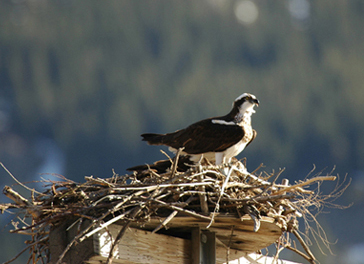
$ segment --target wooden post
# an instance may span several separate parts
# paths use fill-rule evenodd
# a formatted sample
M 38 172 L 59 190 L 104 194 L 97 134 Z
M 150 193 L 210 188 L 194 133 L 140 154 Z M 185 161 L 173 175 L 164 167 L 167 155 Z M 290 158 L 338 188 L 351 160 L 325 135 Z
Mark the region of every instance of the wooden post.
M 88 220 L 83 222 L 81 226 L 79 226 L 76 224 L 68 230 L 69 227 L 75 222 L 77 218 L 73 218 L 65 221 L 56 227 L 51 229 L 49 236 L 50 262 L 50 264 L 57 263 L 59 257 L 63 252 L 71 241 L 72 241 L 79 231 L 87 227 L 91 223 Z M 62 263 L 82 264 L 86 260 L 90 258 L 95 255 L 93 248 L 93 237 L 87 239 L 81 243 L 77 243 L 73 245 L 64 257 Z M 80 230 L 77 229 L 80 228 Z
M 191 257 L 192 259 L 191 264 L 200 264 L 200 246 L 201 242 L 200 241 L 201 239 L 200 232 L 201 234 L 199 226 L 195 228 L 193 228 L 191 234 Z
M 192 242 L 192 264 L 216 264 L 216 234 L 213 232 L 207 231 L 205 230 L 203 231 L 198 227 L 192 229 L 192 234 L 191 238 Z

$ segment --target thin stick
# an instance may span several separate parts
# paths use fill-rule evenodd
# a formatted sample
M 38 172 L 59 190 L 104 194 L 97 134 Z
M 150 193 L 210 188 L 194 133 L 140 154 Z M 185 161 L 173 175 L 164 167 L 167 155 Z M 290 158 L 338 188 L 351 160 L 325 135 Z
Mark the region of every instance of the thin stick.
M 280 252 L 284 249 L 284 247 L 280 247 L 281 243 L 281 240 L 278 240 L 278 242 L 276 242 L 276 253 L 273 259 L 272 263 L 278 263 L 278 260 Z
M 34 192 L 40 195 L 44 195 L 43 194 L 35 190 L 30 188 L 23 184 L 15 178 L 15 177 L 5 166 L 1 161 L 0 164 L 3 168 L 14 180 L 15 181 L 21 186 L 28 190 L 32 192 Z
M 246 175 L 256 181 L 263 185 L 271 185 L 271 183 L 267 181 L 263 180 L 256 176 L 250 173 L 246 172 L 243 171 L 235 167 L 234 170 L 235 170 L 244 175 Z
M 161 201 L 153 199 L 150 200 L 158 203 L 162 205 L 167 208 L 169 208 L 173 210 L 177 210 L 177 211 L 185 213 L 197 218 L 199 218 L 205 220 L 211 221 L 212 219 L 212 218 L 205 216 L 199 214 L 192 211 L 188 210 L 175 206 L 171 205 Z
M 275 183 L 281 174 L 284 172 L 285 168 L 281 169 L 280 170 L 277 174 L 273 181 L 272 180 L 272 185 L 275 184 Z
M 114 242 L 113 243 L 108 256 L 106 264 L 111 264 L 113 262 L 114 254 L 115 251 L 117 247 L 116 245 L 117 245 L 125 233 L 126 230 L 129 226 L 131 222 L 131 220 L 128 220 L 128 221 L 123 227 L 118 234 Z
M 309 255 L 310 261 L 312 261 L 313 264 L 315 259 L 316 260 L 313 254 L 298 232 L 298 231 L 294 229 L 293 231 L 292 229 L 292 232 L 296 237 L 302 246 L 305 250 L 308 255 Z
M 113 218 L 105 223 L 102 224 L 98 227 L 94 229 L 90 232 L 86 234 L 82 237 L 81 237 L 79 241 L 81 242 L 94 234 L 110 225 L 115 222 L 122 219 L 133 210 L 131 209 L 126 212 L 125 213 Z
M 28 213 L 32 215 L 33 218 L 39 218 L 41 214 L 41 211 L 35 206 L 25 198 L 15 191 L 10 187 L 9 186 L 5 186 L 3 190 L 3 192 L 6 196 L 12 200 L 18 205 L 22 207 L 25 207 Z
M 188 175 L 187 173 L 179 175 L 174 178 L 170 180 L 166 181 L 166 184 L 175 182 L 179 179 L 183 178 L 187 176 L 196 178 L 197 177 L 201 175 L 205 175 L 210 173 L 213 174 L 217 175 L 218 176 L 222 175 L 221 173 L 213 170 L 204 170 L 203 172 L 195 173 L 192 175 Z
M 156 233 L 157 232 L 164 227 L 166 227 L 166 226 L 178 213 L 178 211 L 176 210 L 174 211 L 165 219 L 164 220 L 161 224 L 152 231 L 152 233 Z
M 264 166 L 264 165 L 262 162 L 255 170 L 251 172 L 251 174 L 255 174 L 258 170 Z
M 161 228 L 166 227 L 169 222 L 175 217 L 173 216 L 176 216 L 178 212 L 177 210 L 176 210 L 172 212 L 161 224 L 152 231 L 152 233 L 154 233 L 158 232 Z M 190 202 L 194 200 L 194 197 L 192 196 L 190 196 L 188 200 L 187 200 L 183 206 L 183 207 L 187 206 Z
M 173 187 L 187 187 L 192 186 L 190 187 L 205 185 L 210 185 L 214 183 L 215 182 L 207 181 L 206 182 L 190 183 L 171 184 L 161 184 L 152 186 L 134 187 L 121 187 L 113 188 L 113 190 L 117 191 L 121 191 L 140 190 L 144 190 L 148 192 L 155 190 L 155 189 Z
M 160 148 L 160 152 L 163 154 L 168 158 L 171 163 L 172 165 L 173 163 L 173 162 L 169 155 L 164 151 L 161 149 Z
M 15 260 L 22 254 L 27 250 L 35 245 L 44 241 L 48 239 L 48 235 L 47 237 L 44 237 L 41 239 L 32 243 L 33 244 L 30 244 L 19 253 L 13 258 L 12 259 L 8 261 L 3 263 L 4 264 L 8 264 L 14 261 Z
M 131 218 L 123 227 L 118 234 L 114 241 L 110 250 L 109 255 L 107 259 L 106 264 L 112 264 L 112 261 L 114 257 L 114 253 L 116 249 L 119 242 L 125 233 L 126 230 L 129 226 L 133 218 L 137 216 L 139 213 L 144 207 L 144 205 L 141 205 L 132 209 L 132 212 L 129 217 Z
M 7 186 L 5 186 L 3 190 L 3 192 L 6 196 L 12 200 L 18 205 L 22 207 L 32 206 L 32 205 L 27 199 L 22 196 L 17 192 L 12 189 L 11 187 Z
M 228 175 L 227 175 L 222 187 L 221 190 L 218 200 L 216 203 L 216 205 L 213 213 L 212 216 L 211 220 L 208 226 L 206 227 L 207 229 L 212 225 L 215 215 L 219 208 L 219 203 L 221 199 L 222 195 L 223 196 L 225 188 L 229 180 L 234 167 L 235 166 L 231 167 L 228 173 Z
M 311 258 L 299 250 L 291 246 L 287 245 L 284 247 L 294 252 L 302 257 L 308 261 L 313 264 L 315 263 Z
M 295 197 L 295 195 L 293 194 L 281 194 L 279 195 L 266 196 L 258 197 L 253 197 L 240 199 L 236 198 L 224 198 L 220 199 L 225 201 L 225 200 L 233 202 L 240 202 L 244 203 L 252 201 L 255 202 L 262 202 L 278 200 L 283 199 L 291 199 Z M 215 198 L 210 198 L 213 199 Z M 234 205 L 236 205 L 235 203 Z
M 94 178 L 91 176 L 85 176 L 85 179 L 90 182 L 95 182 L 93 183 L 98 184 L 102 186 L 113 187 L 115 187 L 115 185 L 106 181 L 105 179 L 98 178 Z
M 175 157 L 175 161 L 172 164 L 172 173 L 170 177 L 171 179 L 174 178 L 175 175 L 177 171 L 179 157 L 182 152 L 184 149 L 184 147 L 180 148 L 179 148 Z
M 298 187 L 302 187 L 310 184 L 317 181 L 326 181 L 324 180 L 334 181 L 336 180 L 336 176 L 317 176 L 319 177 L 312 178 L 304 182 L 294 185 L 290 186 L 274 192 L 275 195 L 280 194 L 289 191 Z
M 207 215 L 209 214 L 209 210 L 207 202 L 206 192 L 205 191 L 205 186 L 199 186 L 199 196 L 201 208 L 203 214 Z M 198 176 L 198 179 L 201 183 L 203 179 L 203 175 L 199 175 L 201 176 Z

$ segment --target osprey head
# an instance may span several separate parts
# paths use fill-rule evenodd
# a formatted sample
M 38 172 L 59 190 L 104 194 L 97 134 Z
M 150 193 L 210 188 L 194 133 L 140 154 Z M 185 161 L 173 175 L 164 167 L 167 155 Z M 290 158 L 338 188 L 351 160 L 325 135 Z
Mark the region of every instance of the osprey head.
M 237 108 L 241 114 L 243 114 L 247 112 L 250 113 L 250 114 L 255 112 L 255 110 L 253 109 L 255 105 L 259 106 L 259 101 L 254 95 L 247 93 L 245 93 L 236 98 L 233 104 L 233 108 Z

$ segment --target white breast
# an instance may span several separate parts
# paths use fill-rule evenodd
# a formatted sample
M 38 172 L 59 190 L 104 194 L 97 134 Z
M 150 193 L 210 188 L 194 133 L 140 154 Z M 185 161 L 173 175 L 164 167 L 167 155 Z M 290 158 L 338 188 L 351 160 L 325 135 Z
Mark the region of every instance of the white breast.
M 225 160 L 222 162 L 230 162 L 231 158 L 236 156 L 242 152 L 246 146 L 247 142 L 243 140 L 241 140 L 241 141 L 229 148 L 223 152 L 224 158 Z
M 245 134 L 243 138 L 236 144 L 225 150 L 224 152 L 216 153 L 215 157 L 216 159 L 216 164 L 218 165 L 224 163 L 230 162 L 232 158 L 236 156 L 242 152 L 248 143 L 252 139 L 253 135 L 252 127 L 251 126 L 247 124 L 242 124 L 243 128 L 245 132 Z

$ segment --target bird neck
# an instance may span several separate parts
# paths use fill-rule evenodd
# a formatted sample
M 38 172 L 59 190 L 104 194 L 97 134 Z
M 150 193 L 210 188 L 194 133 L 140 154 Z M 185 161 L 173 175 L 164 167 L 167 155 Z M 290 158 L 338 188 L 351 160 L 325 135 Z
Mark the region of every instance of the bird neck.
M 234 107 L 227 116 L 228 121 L 232 121 L 239 125 L 248 124 L 246 125 L 251 125 L 251 115 L 255 112 L 253 108 L 254 107 L 245 107 L 237 108 L 239 107 Z
M 250 111 L 246 112 L 243 113 L 239 112 L 238 112 L 234 119 L 235 122 L 240 125 L 245 124 L 250 125 L 251 123 L 251 118 L 252 112 L 248 112 Z

